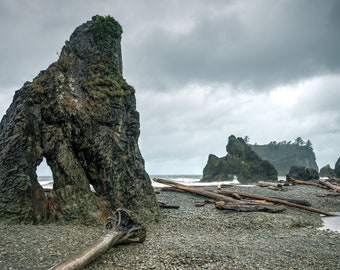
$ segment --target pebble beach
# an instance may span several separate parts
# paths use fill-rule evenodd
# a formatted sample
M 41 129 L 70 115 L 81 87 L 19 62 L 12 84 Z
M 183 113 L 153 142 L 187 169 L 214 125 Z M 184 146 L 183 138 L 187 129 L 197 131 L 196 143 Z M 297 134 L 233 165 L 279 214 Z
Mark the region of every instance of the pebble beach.
M 113 269 L 255 269 L 340 269 L 340 233 L 333 231 L 319 229 L 322 225 L 322 219 L 319 214 L 289 207 L 282 213 L 250 212 L 238 212 L 217 210 L 212 203 L 201 207 L 195 207 L 195 201 L 205 199 L 197 195 L 168 191 L 161 191 L 156 195 L 158 200 L 171 205 L 178 205 L 180 209 L 162 209 L 162 220 L 156 224 L 146 224 L 147 232 L 147 237 L 144 243 L 122 245 L 114 247 L 84 269 L 90 270 Z M 21 269 L 48 269 L 68 256 L 79 251 L 90 244 L 102 234 L 104 227 L 89 224 L 77 225 L 10 225 L 0 224 L 0 269 L 6 270 Z M 340 212 L 340 196 L 334 197 L 317 197 L 328 192 L 315 187 L 305 186 L 290 186 L 287 191 L 277 191 L 255 186 L 251 187 L 234 186 L 232 190 L 263 195 L 305 200 L 311 202 L 312 207 L 331 212 Z

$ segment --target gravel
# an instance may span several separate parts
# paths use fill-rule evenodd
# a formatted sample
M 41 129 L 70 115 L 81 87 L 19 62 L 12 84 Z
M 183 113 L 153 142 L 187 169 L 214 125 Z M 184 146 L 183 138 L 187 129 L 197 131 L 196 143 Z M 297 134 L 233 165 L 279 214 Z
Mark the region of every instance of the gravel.
M 213 204 L 208 204 L 202 207 L 195 207 L 195 200 L 203 198 L 192 194 L 161 191 L 157 196 L 159 200 L 169 204 L 179 205 L 180 209 L 162 209 L 163 219 L 157 224 L 147 224 L 147 238 L 144 243 L 123 245 L 114 247 L 84 269 L 168 269 L 324 269 L 340 269 L 339 263 L 340 247 L 340 234 L 332 231 L 319 229 L 323 222 L 318 214 L 288 207 L 284 213 L 275 214 L 262 212 L 243 213 L 237 212 L 216 210 Z M 10 225 L 0 224 L 0 269 L 47 269 L 69 255 L 77 252 L 88 245 L 102 234 L 104 228 L 84 225 Z M 340 197 L 319 197 L 315 196 L 326 192 L 321 189 L 305 186 L 293 186 L 287 191 L 274 191 L 267 188 L 253 187 L 234 187 L 235 190 L 264 195 L 309 200 L 313 207 L 328 211 L 340 212 Z

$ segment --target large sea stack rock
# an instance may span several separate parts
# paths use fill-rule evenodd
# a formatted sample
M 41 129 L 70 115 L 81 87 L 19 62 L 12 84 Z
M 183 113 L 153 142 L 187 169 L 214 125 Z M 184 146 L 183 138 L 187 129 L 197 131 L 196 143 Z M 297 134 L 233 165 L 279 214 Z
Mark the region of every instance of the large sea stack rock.
M 307 168 L 303 166 L 294 165 L 290 168 L 289 172 L 289 176 L 296 179 L 301 180 L 306 180 L 304 181 L 319 179 L 319 175 L 317 171 L 315 169 L 311 168 Z
M 26 82 L 22 88 L 16 92 L 13 101 L 2 120 L 0 126 L 0 220 L 29 223 L 41 223 L 54 221 L 93 222 L 103 221 L 116 208 L 123 207 L 133 211 L 141 221 L 153 221 L 159 218 L 160 210 L 149 177 L 145 170 L 144 161 L 138 146 L 138 140 L 140 132 L 139 114 L 136 110 L 135 90 L 122 77 L 121 37 L 122 27 L 112 17 L 95 16 L 90 20 L 77 28 L 63 47 L 59 60 L 40 73 L 32 82 Z M 36 169 L 41 162 L 45 158 L 53 174 L 53 191 L 47 196 L 37 180 Z M 90 183 L 96 191 L 91 193 Z
M 335 169 L 334 167 L 335 174 L 337 178 L 340 178 L 340 157 L 339 157 L 335 164 Z
M 242 138 L 236 138 L 233 134 L 228 138 L 228 143 L 226 147 L 227 155 L 220 158 L 214 155 L 210 154 L 206 165 L 203 171 L 203 176 L 201 181 L 223 181 L 232 180 L 235 174 L 240 182 L 252 182 L 262 180 L 277 180 L 278 174 L 275 168 L 267 161 L 260 158 L 245 142 Z
M 331 168 L 329 164 L 327 164 L 327 165 L 321 168 L 319 174 L 320 177 L 325 177 L 330 178 L 330 179 L 335 177 L 335 170 Z

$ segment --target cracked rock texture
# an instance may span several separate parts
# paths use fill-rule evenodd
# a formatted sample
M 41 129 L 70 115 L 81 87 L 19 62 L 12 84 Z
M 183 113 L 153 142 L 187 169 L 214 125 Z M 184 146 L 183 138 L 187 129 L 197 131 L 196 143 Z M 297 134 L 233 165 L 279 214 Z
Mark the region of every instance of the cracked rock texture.
M 22 88 L 15 93 L 13 101 L 2 120 L 0 126 L 0 219 L 9 222 L 35 223 L 58 222 L 103 222 L 113 209 L 123 207 L 133 211 L 136 217 L 145 222 L 157 220 L 160 213 L 158 204 L 148 175 L 145 170 L 144 161 L 139 149 L 138 140 L 140 132 L 139 115 L 136 110 L 135 89 L 126 83 L 122 75 L 121 39 L 122 27 L 111 17 L 94 16 L 91 20 L 77 27 L 63 48 L 58 61 L 52 64 L 30 82 L 26 82 Z M 53 190 L 47 195 L 37 181 L 36 168 L 41 162 L 45 158 L 53 174 Z M 90 183 L 95 191 L 91 192 Z

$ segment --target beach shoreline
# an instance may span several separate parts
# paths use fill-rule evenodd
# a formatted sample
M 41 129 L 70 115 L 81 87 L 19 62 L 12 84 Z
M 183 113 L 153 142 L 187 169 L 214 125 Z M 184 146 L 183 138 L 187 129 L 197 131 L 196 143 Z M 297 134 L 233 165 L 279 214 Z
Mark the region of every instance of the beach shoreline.
M 323 223 L 319 214 L 289 207 L 285 212 L 276 214 L 260 212 L 244 213 L 216 210 L 213 204 L 208 204 L 202 207 L 195 207 L 195 201 L 203 198 L 197 195 L 167 191 L 161 191 L 156 195 L 158 200 L 170 204 L 179 205 L 180 209 L 162 209 L 162 220 L 156 224 L 147 224 L 147 238 L 144 243 L 123 245 L 112 248 L 85 269 L 218 269 L 337 269 L 340 246 L 340 234 L 329 230 L 319 230 Z M 47 269 L 67 256 L 78 251 L 87 246 L 101 235 L 103 227 L 95 227 L 90 225 L 8 225 L 0 224 L 0 269 Z M 284 192 L 271 190 L 267 188 L 234 186 L 235 190 L 263 195 L 302 199 L 310 201 L 313 207 L 332 212 L 340 212 L 340 202 L 339 197 L 316 197 L 327 192 L 314 187 L 302 186 L 293 186 Z

